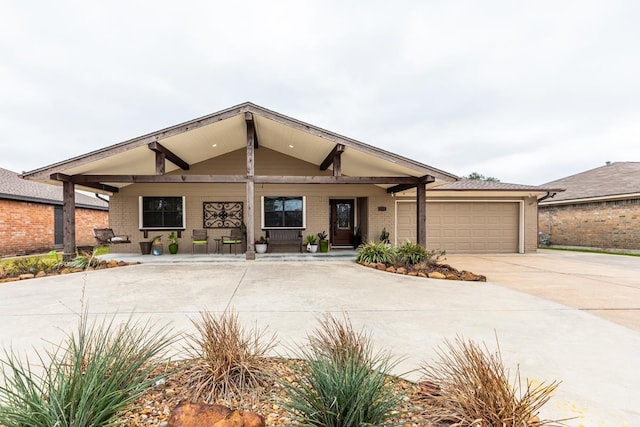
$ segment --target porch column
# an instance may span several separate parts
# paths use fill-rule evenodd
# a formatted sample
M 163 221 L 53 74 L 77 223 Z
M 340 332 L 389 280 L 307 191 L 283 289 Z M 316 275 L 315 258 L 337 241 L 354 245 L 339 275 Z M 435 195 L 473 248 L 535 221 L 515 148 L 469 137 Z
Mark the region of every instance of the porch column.
M 254 227 L 255 223 L 254 219 L 255 211 L 254 207 L 255 195 L 255 184 L 254 180 L 255 170 L 255 127 L 252 113 L 246 112 L 245 117 L 247 128 L 247 172 L 246 193 L 246 206 L 247 220 L 245 221 L 246 229 L 247 248 L 246 255 L 246 260 L 255 260 L 255 234 Z
M 427 181 L 421 177 L 416 188 L 417 207 L 416 211 L 417 211 L 416 231 L 417 233 L 416 240 L 419 245 L 426 248 L 426 185 L 425 187 Z
M 63 181 L 63 259 L 66 261 L 71 260 L 75 255 L 76 250 L 75 221 L 75 186 L 73 182 Z

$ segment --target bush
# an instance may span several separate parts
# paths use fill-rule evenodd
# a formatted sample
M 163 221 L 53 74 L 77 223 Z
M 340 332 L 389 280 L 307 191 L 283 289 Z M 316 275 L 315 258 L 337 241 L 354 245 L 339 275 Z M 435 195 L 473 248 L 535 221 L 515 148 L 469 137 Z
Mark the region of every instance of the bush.
M 537 419 L 538 411 L 548 400 L 559 384 L 555 382 L 548 384 L 542 383 L 534 386 L 528 379 L 524 392 L 518 369 L 512 383 L 509 377 L 509 371 L 504 367 L 500 352 L 490 353 L 486 346 L 482 347 L 475 343 L 457 338 L 454 344 L 445 339 L 445 346 L 448 353 L 439 348 L 437 362 L 423 365 L 424 379 L 425 413 L 429 415 L 430 421 L 435 424 L 442 422 L 463 426 L 488 426 L 525 427 L 533 425 L 550 425 L 556 422 Z
M 393 248 L 382 242 L 370 242 L 360 246 L 357 251 L 358 253 L 356 258 L 356 262 L 365 263 L 393 263 L 395 256 Z
M 86 310 L 80 317 L 77 335 L 71 333 L 55 350 L 37 354 L 37 364 L 23 362 L 12 352 L 5 351 L 5 359 L 1 361 L 4 386 L 0 388 L 0 424 L 6 427 L 43 427 L 58 426 L 79 427 L 113 425 L 117 415 L 146 391 L 157 380 L 150 375 L 159 366 L 155 361 L 174 339 L 164 329 L 152 333 L 149 322 L 143 325 L 133 322 L 131 318 L 122 325 L 116 325 L 114 320 L 89 323 Z
M 395 249 L 396 258 L 396 262 L 402 264 L 414 265 L 419 263 L 425 261 L 428 257 L 427 251 L 421 246 L 417 244 L 407 241 L 400 246 Z
M 295 366 L 295 381 L 291 383 L 283 383 L 286 397 L 282 404 L 300 424 L 305 426 L 342 427 L 357 427 L 367 425 L 381 425 L 391 417 L 404 396 L 400 393 L 394 393 L 393 386 L 388 377 L 392 369 L 396 364 L 387 353 L 373 353 L 371 339 L 364 332 L 356 333 L 346 319 L 342 324 L 334 318 L 327 318 L 309 339 L 309 346 L 301 350 L 299 355 L 306 362 Z
M 276 346 L 276 337 L 265 338 L 266 330 L 260 331 L 256 329 L 248 330 L 241 326 L 236 313 L 226 311 L 217 317 L 207 311 L 203 311 L 199 320 L 191 320 L 199 334 L 187 337 L 187 352 L 195 359 L 186 373 L 188 387 L 193 401 L 200 399 L 213 404 L 217 399 L 230 399 L 241 396 L 245 390 L 259 390 L 271 377 L 268 365 L 263 362 L 266 354 Z

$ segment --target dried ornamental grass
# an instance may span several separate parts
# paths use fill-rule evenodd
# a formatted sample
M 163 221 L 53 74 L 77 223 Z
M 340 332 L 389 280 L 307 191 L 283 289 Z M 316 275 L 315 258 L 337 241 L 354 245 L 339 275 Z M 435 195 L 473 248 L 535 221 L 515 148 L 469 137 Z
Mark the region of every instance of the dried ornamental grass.
M 217 399 L 229 400 L 239 396 L 246 396 L 248 391 L 253 391 L 258 394 L 270 377 L 269 364 L 264 363 L 266 355 L 276 346 L 276 336 L 266 336 L 266 330 L 248 329 L 241 325 L 237 313 L 226 311 L 218 316 L 204 310 L 198 320 L 191 320 L 197 331 L 195 335 L 188 336 L 186 350 L 193 359 L 193 363 L 186 372 L 187 385 L 191 392 L 191 401 L 203 400 L 208 403 L 215 403 Z
M 517 368 L 512 382 L 509 376 L 509 371 L 504 367 L 500 351 L 491 354 L 486 345 L 481 346 L 470 340 L 466 341 L 459 337 L 453 343 L 445 339 L 445 350 L 437 350 L 438 360 L 434 363 L 422 365 L 423 378 L 422 393 L 426 409 L 424 413 L 429 421 L 450 426 L 471 427 L 490 426 L 513 427 L 526 427 L 550 425 L 559 425 L 557 421 L 539 419 L 538 415 L 541 407 L 546 404 L 559 384 L 556 380 L 548 384 L 542 383 L 535 385 L 527 379 L 524 388 Z

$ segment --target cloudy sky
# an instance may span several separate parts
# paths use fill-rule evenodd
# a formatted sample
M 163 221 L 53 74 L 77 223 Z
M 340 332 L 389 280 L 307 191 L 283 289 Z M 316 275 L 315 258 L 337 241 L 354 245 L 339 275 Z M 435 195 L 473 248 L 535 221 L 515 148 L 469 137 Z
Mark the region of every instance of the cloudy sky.
M 46 1 L 0 0 L 0 167 L 21 173 L 248 101 L 458 175 L 475 172 L 520 184 L 540 184 L 614 161 L 640 161 L 640 1 L 568 1 L 546 0 L 417 1 L 163 1 Z

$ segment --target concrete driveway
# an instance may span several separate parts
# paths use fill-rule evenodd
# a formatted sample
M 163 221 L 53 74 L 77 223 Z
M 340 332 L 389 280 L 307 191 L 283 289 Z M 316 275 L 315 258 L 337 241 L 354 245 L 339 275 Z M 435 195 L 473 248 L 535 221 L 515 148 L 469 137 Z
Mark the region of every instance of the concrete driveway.
M 490 282 L 563 304 L 590 313 L 640 332 L 640 257 L 550 250 L 540 250 L 537 254 L 517 255 L 496 255 L 492 256 L 480 255 L 447 256 L 446 262 L 461 269 L 465 269 L 486 275 Z
M 497 335 L 505 364 L 513 369 L 519 365 L 522 376 L 542 381 L 563 380 L 556 394 L 543 410 L 543 417 L 554 418 L 578 417 L 566 423 L 571 426 L 640 426 L 640 370 L 636 368 L 640 349 L 640 333 L 564 304 L 514 289 L 527 283 L 531 289 L 557 284 L 558 277 L 583 289 L 585 280 L 573 282 L 574 275 L 561 269 L 563 255 L 543 254 L 490 257 L 447 257 L 452 265 L 488 275 L 489 283 L 452 282 L 401 276 L 364 268 L 347 261 L 285 261 L 273 260 L 221 262 L 159 262 L 173 259 L 168 256 L 144 258 L 152 263 L 101 271 L 0 284 L 0 345 L 29 353 L 32 346 L 42 347 L 59 340 L 65 331 L 73 330 L 83 301 L 87 303 L 92 314 L 125 317 L 134 310 L 136 316 L 161 324 L 168 323 L 179 331 L 192 331 L 191 320 L 203 309 L 219 312 L 231 307 L 247 322 L 277 333 L 281 343 L 277 351 L 285 353 L 315 327 L 317 318 L 324 313 L 347 313 L 355 325 L 370 330 L 378 347 L 405 357 L 397 372 L 411 379 L 420 377 L 416 369 L 425 361 L 432 360 L 443 338 L 453 339 L 458 335 L 494 346 Z M 616 262 L 603 257 L 602 268 L 617 277 L 625 277 L 631 265 L 615 266 Z M 568 264 L 580 270 L 601 263 L 592 257 L 581 267 L 580 254 Z M 589 279 L 589 284 L 611 296 L 618 287 L 597 287 L 597 280 Z M 637 289 L 630 278 L 629 288 Z

